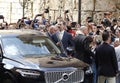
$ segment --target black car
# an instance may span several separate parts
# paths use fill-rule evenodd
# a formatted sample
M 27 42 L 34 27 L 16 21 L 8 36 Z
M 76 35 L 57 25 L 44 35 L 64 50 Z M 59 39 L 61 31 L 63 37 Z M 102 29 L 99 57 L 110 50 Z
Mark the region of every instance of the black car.
M 61 52 L 51 40 L 46 36 L 42 33 L 38 31 L 31 30 L 27 30 L 23 29 L 24 30 L 1 30 L 0 33 L 0 83 L 2 82 L 3 83 L 78 83 L 83 82 L 84 78 L 84 71 L 83 69 L 88 66 L 87 64 L 75 58 L 63 57 L 61 57 Z

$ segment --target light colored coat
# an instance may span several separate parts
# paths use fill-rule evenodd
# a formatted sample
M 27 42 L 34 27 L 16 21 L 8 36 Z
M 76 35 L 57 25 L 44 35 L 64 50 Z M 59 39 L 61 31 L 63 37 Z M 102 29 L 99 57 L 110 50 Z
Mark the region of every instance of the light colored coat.
M 116 47 L 115 46 L 115 50 L 118 63 L 118 69 L 120 72 L 120 45 Z

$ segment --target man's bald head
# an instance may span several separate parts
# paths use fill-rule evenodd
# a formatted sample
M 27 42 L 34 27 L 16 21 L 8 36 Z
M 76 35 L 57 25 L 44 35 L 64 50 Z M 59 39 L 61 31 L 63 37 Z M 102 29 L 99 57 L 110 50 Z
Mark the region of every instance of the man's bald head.
M 88 33 L 88 27 L 86 26 L 81 26 L 80 29 L 86 36 Z

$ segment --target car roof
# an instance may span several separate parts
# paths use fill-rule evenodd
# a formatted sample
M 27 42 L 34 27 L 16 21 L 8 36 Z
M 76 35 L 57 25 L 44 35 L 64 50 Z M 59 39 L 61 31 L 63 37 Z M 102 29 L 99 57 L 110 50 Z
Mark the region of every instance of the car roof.
M 35 30 L 27 29 L 17 29 L 13 30 L 0 30 L 0 37 L 9 36 L 15 36 L 29 34 L 34 34 L 42 36 L 46 36 L 45 33 Z

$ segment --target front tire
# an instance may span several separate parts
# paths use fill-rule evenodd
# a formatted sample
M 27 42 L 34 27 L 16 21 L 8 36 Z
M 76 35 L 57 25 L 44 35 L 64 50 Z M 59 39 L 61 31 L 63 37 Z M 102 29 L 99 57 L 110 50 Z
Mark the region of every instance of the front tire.
M 15 83 L 12 79 L 8 78 L 7 79 L 3 79 L 2 83 Z
M 2 83 L 17 83 L 15 80 L 15 79 L 11 73 L 11 75 L 7 74 L 5 74 L 4 76 L 3 74 Z

